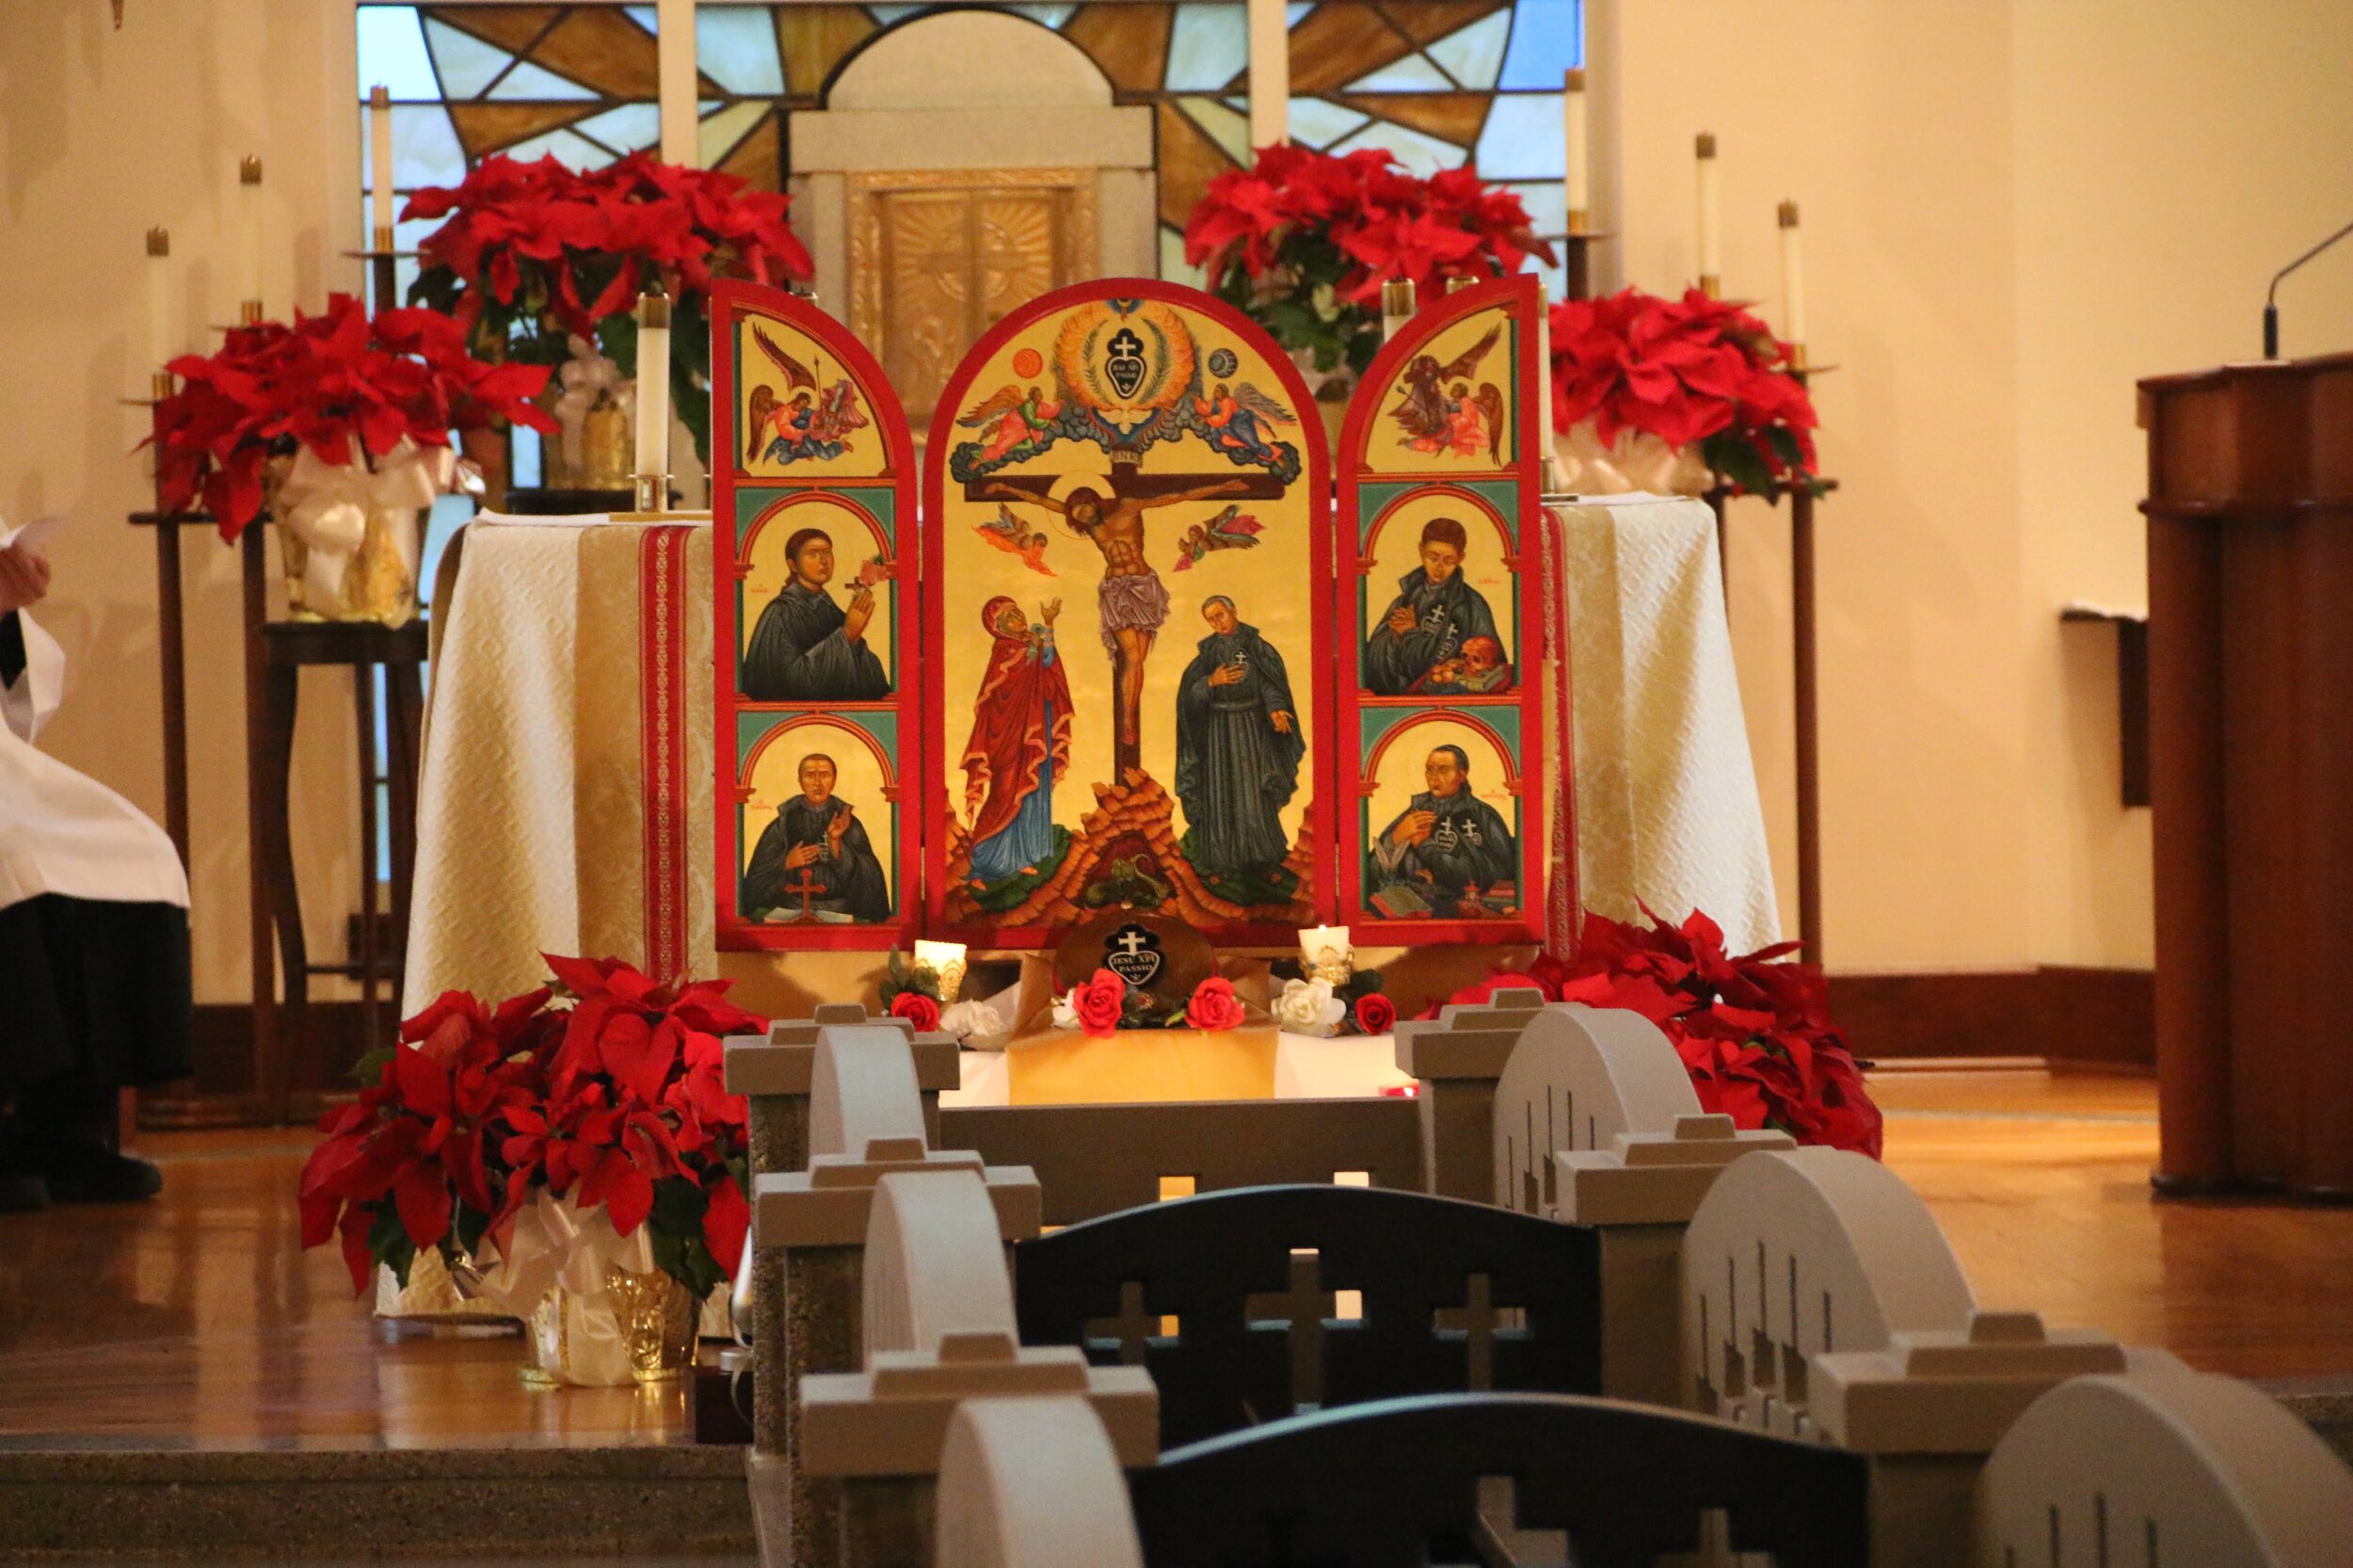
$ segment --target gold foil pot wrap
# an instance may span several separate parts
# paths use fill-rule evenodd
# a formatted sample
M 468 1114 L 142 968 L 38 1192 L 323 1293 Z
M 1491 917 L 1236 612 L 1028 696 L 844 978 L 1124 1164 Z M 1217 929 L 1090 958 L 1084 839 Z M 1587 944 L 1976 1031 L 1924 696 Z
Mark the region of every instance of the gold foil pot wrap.
M 611 1273 L 604 1289 L 584 1298 L 557 1283 L 542 1299 L 526 1325 L 531 1362 L 522 1369 L 524 1381 L 536 1386 L 579 1385 L 612 1386 L 622 1382 L 622 1369 L 638 1384 L 658 1383 L 686 1375 L 695 1364 L 699 1308 L 684 1286 L 658 1271 L 646 1273 Z
M 393 531 L 417 531 L 419 521 L 414 512 L 373 511 L 368 516 L 364 539 L 344 568 L 339 594 L 322 603 L 308 584 L 308 546 L 289 529 L 279 531 L 284 564 L 290 618 L 302 621 L 377 622 L 390 627 L 401 627 L 416 617 L 419 587 Z

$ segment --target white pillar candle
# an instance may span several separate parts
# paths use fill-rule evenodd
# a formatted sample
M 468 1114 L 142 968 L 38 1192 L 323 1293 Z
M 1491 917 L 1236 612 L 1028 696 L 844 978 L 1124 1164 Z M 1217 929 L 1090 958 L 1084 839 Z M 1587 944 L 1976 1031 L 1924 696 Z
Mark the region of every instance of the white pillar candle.
M 1298 934 L 1302 969 L 1308 978 L 1322 978 L 1337 985 L 1353 972 L 1350 928 L 1346 926 L 1326 926 L 1302 929 Z
M 694 0 L 659 0 L 657 18 L 659 118 L 662 162 L 677 166 L 694 167 L 699 165 L 697 78 Z
M 1284 145 L 1289 142 L 1288 105 L 1289 84 L 1288 8 L 1284 0 L 1248 0 L 1248 91 L 1250 109 L 1250 135 L 1253 150 Z
M 1699 271 L 1702 287 L 1716 294 L 1721 276 L 1720 193 L 1716 139 L 1712 133 L 1701 133 L 1696 139 L 1697 239 Z
M 151 229 L 146 235 L 147 263 L 145 272 L 149 359 L 152 376 L 163 376 L 163 368 L 175 353 L 169 305 L 169 244 L 168 231 L 159 227 Z
M 930 968 L 937 979 L 943 1006 L 956 1002 L 966 972 L 968 949 L 965 944 L 918 939 L 915 944 L 915 959 L 919 966 Z
M 670 298 L 657 288 L 641 296 L 636 308 L 635 472 L 639 482 L 641 510 L 667 510 L 668 440 L 670 420 Z
M 1778 208 L 1785 339 L 1801 352 L 1807 333 L 1799 208 L 1796 202 L 1785 200 Z
M 1571 217 L 1570 233 L 1581 232 L 1582 227 L 1576 219 L 1589 211 L 1591 200 L 1590 152 L 1585 71 L 1572 68 L 1565 72 L 1564 115 L 1566 206 Z
M 371 143 L 371 196 L 372 248 L 389 248 L 391 232 L 394 223 L 392 109 L 389 89 L 380 84 L 371 88 L 369 113 Z
M 245 313 L 248 325 L 260 318 L 263 296 L 262 194 L 263 166 L 260 157 L 248 155 L 240 162 L 240 220 Z

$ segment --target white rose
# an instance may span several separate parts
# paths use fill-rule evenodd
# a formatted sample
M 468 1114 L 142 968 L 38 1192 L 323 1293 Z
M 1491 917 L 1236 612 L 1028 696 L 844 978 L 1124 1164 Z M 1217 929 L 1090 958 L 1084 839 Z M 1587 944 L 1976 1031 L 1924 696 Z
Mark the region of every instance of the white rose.
M 1067 993 L 1056 997 L 1053 1001 L 1051 1016 L 1053 1026 L 1059 1029 L 1076 1029 L 1080 1027 L 1080 1022 Z
M 964 1000 L 950 1007 L 941 1015 L 940 1029 L 961 1040 L 979 1048 L 1000 1044 L 1006 1031 L 1003 1019 L 997 1010 L 984 1000 Z
M 1336 999 L 1332 985 L 1324 980 L 1294 979 L 1287 982 L 1281 994 L 1274 1000 L 1272 1011 L 1281 1030 L 1319 1037 L 1334 1036 L 1346 1014 L 1346 1004 Z

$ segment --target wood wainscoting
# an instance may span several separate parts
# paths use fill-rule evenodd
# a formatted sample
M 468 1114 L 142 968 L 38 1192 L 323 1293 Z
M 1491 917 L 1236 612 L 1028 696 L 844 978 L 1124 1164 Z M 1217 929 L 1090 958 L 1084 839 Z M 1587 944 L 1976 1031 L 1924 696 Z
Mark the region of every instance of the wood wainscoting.
M 1836 973 L 1829 975 L 1829 1008 L 1860 1058 L 1882 1063 L 1925 1058 L 2041 1058 L 2054 1066 L 2143 1072 L 2154 1070 L 2154 990 L 2151 969 L 2041 967 L 2010 970 L 1944 972 Z

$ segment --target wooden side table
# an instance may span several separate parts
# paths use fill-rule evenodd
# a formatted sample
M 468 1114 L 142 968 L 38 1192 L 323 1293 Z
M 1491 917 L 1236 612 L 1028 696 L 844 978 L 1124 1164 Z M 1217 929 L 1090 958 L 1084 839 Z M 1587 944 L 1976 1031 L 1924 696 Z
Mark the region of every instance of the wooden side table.
M 258 1025 L 266 1011 L 272 1024 L 256 1028 L 257 1038 L 274 1039 L 278 1048 L 258 1063 L 256 1087 L 280 1121 L 316 1112 L 327 1093 L 293 1090 L 294 1064 L 308 1044 L 309 983 L 314 975 L 340 974 L 358 979 L 361 989 L 362 1049 L 373 1050 L 379 1042 L 378 981 L 385 982 L 385 1001 L 397 999 L 415 860 L 415 800 L 423 706 L 422 671 L 428 650 L 428 626 L 422 618 L 398 628 L 350 622 L 267 622 L 262 627 L 264 686 L 254 745 L 258 850 L 283 979 L 282 1002 L 262 986 L 254 999 Z M 307 665 L 347 665 L 352 672 L 360 774 L 360 914 L 358 963 L 314 964 L 309 959 L 292 852 L 289 780 L 302 667 Z M 376 717 L 376 670 L 385 673 L 390 829 L 389 937 L 377 904 Z

